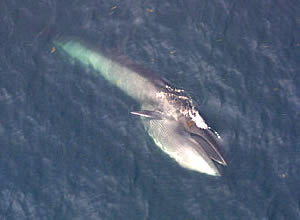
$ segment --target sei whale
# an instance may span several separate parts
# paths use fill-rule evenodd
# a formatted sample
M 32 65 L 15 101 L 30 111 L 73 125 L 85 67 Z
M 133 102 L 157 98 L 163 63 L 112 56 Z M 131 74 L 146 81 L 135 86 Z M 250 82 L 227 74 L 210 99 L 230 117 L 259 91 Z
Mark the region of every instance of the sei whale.
M 81 42 L 72 40 L 54 42 L 55 46 L 65 54 L 80 62 L 84 66 L 92 68 L 108 81 L 116 86 L 128 95 L 140 103 L 141 109 L 130 112 L 141 118 L 146 131 L 151 136 L 155 143 L 160 149 L 178 162 L 182 167 L 205 174 L 216 176 L 220 176 L 220 173 L 215 163 L 226 166 L 226 163 L 218 148 L 218 139 L 220 136 L 209 127 L 194 106 L 191 99 L 186 95 L 184 91 L 173 87 L 163 80 L 146 70 L 142 69 L 137 65 L 129 62 L 125 62 L 120 56 L 113 57 L 92 49 Z

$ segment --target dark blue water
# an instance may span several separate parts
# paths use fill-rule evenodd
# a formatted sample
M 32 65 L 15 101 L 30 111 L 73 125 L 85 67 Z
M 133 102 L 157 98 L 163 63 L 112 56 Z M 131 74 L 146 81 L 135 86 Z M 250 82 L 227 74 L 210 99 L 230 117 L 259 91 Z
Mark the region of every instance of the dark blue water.
M 295 0 L 232 1 L 193 0 L 189 1 L 73 1 L 27 1 L 1 0 L 0 6 L 0 219 L 187 219 L 300 219 L 300 144 L 300 80 L 299 76 L 300 62 L 300 2 Z M 64 36 L 74 37 L 88 42 L 96 48 L 102 47 L 115 49 L 153 70 L 177 87 L 185 89 L 192 97 L 207 122 L 220 133 L 224 141 L 222 149 L 229 165 L 222 169 L 223 175 L 220 179 L 184 169 L 157 148 L 136 117 L 132 117 L 128 112 L 140 109 L 139 105 L 92 71 L 81 66 L 57 52 L 51 53 L 53 39 Z

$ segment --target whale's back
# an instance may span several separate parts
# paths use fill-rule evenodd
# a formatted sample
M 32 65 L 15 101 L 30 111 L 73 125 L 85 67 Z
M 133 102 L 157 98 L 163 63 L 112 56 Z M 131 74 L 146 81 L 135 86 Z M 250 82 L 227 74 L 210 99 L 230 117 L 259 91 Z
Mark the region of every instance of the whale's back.
M 153 80 L 145 75 L 135 71 L 136 68 L 130 68 L 130 65 L 134 67 L 132 64 L 124 65 L 120 63 L 122 59 L 118 57 L 114 60 L 100 52 L 91 49 L 81 43 L 74 41 L 71 40 L 67 41 L 59 41 L 54 43 L 58 48 L 62 50 L 71 57 L 87 67 L 91 67 L 95 71 L 97 72 L 108 81 L 119 88 L 129 96 L 139 101 L 142 101 L 146 99 L 155 99 L 156 94 L 158 89 Z

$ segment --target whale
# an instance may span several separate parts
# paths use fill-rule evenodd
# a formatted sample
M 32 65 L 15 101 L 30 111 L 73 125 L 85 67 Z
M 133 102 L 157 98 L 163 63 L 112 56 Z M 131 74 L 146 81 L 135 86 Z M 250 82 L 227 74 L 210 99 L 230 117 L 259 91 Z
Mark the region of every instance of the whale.
M 106 80 L 118 88 L 130 97 L 137 101 L 140 105 L 140 109 L 132 109 L 131 114 L 136 117 L 140 118 L 145 130 L 153 140 L 155 145 L 177 162 L 181 167 L 204 174 L 215 176 L 221 176 L 220 167 L 228 166 L 220 150 L 220 135 L 208 125 L 198 111 L 189 95 L 182 89 L 176 88 L 164 79 L 151 71 L 136 63 L 124 58 L 124 56 L 97 50 L 82 41 L 71 39 L 67 40 L 58 40 L 54 42 L 55 47 L 64 55 L 63 57 L 71 59 L 85 67 L 90 68 Z

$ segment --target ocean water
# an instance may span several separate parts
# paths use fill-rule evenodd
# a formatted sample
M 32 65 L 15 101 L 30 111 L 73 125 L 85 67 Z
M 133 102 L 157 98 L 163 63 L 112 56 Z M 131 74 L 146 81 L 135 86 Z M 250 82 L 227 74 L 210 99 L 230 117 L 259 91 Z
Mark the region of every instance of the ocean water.
M 204 219 L 261 219 L 300 219 L 300 132 L 300 37 L 300 2 L 295 0 L 229 1 L 200 0 L 182 1 L 151 1 L 119 0 L 109 1 L 91 0 L 83 1 L 71 0 L 59 1 L 51 0 L 39 1 L 1 0 L 0 5 L 0 214 L 0 219 L 131 219 L 178 220 Z M 223 138 L 222 150 L 228 163 L 222 170 L 223 176 L 218 178 L 190 171 L 183 168 L 158 149 L 144 130 L 139 119 L 130 115 L 130 111 L 138 110 L 140 105 L 93 72 L 56 51 L 52 51 L 53 40 L 61 37 L 69 37 L 88 42 L 92 47 L 116 50 L 151 69 L 176 87 L 184 89 L 192 98 L 208 124 L 216 130 Z

